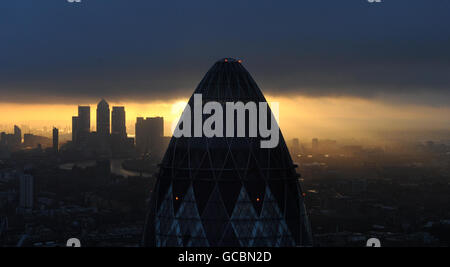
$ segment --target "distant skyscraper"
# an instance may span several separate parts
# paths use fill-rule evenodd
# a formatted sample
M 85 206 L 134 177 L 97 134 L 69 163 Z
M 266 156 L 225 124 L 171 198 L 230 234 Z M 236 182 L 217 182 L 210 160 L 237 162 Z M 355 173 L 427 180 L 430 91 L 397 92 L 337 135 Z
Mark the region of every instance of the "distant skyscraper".
M 261 148 L 260 142 L 262 137 L 244 137 L 240 138 L 218 137 L 173 137 L 162 161 L 150 202 L 143 242 L 145 246 L 194 247 L 216 246 L 229 247 L 272 247 L 311 246 L 311 234 L 302 191 L 296 171 L 283 137 L 280 132 L 278 147 L 270 148 Z M 240 61 L 232 59 L 224 59 L 217 62 L 203 78 L 194 93 L 203 95 L 205 101 L 215 101 L 225 106 L 225 102 L 267 102 L 257 85 Z M 189 101 L 189 105 L 193 107 L 194 95 Z M 251 126 L 246 119 L 246 127 Z M 191 118 L 194 112 L 192 108 Z
M 79 133 L 83 133 L 85 134 L 90 132 L 90 107 L 88 106 L 79 106 L 78 109 L 78 115 L 79 119 L 78 126 Z
M 164 135 L 164 120 L 162 117 L 146 118 L 138 117 L 136 123 L 135 129 L 136 147 L 139 152 L 143 153 L 147 152 L 154 153 L 160 153 L 159 149 L 161 148 L 162 143 L 162 139 Z
M 26 174 L 22 174 L 19 179 L 20 181 L 20 197 L 19 204 L 20 208 L 28 210 L 33 208 L 34 196 L 34 177 L 30 175 Z
M 9 134 L 2 132 L 1 135 L 0 144 L 3 145 L 7 146 L 12 149 L 14 150 L 19 149 L 22 144 L 22 132 L 20 128 L 16 125 L 14 125 L 14 132 L 13 134 Z
M 125 108 L 123 107 L 113 107 L 111 119 L 112 123 L 112 134 L 118 135 L 123 138 L 127 138 L 126 127 L 126 117 Z
M 53 128 L 53 148 L 54 152 L 58 152 L 59 148 L 59 132 L 57 128 Z
M 72 119 L 72 141 L 75 145 L 78 141 L 77 136 L 78 136 L 79 130 L 79 117 L 75 116 L 73 116 Z
M 14 135 L 16 144 L 21 144 L 22 142 L 22 134 L 21 130 L 18 126 L 14 125 Z
M 98 103 L 97 108 L 97 134 L 104 136 L 109 135 L 110 133 L 110 113 L 109 104 L 103 99 Z

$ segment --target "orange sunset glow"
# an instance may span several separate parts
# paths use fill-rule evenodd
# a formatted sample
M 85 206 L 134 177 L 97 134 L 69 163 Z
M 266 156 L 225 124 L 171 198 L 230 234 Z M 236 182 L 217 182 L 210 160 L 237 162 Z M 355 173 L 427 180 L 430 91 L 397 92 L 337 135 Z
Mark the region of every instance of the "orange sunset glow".
M 286 138 L 293 138 L 297 137 L 310 139 L 314 137 L 325 138 L 362 138 L 374 141 L 383 138 L 377 134 L 385 131 L 407 130 L 411 131 L 418 130 L 448 130 L 450 126 L 446 121 L 450 114 L 450 107 L 437 107 L 410 105 L 395 105 L 384 103 L 378 100 L 371 100 L 345 97 L 339 98 L 325 97 L 314 98 L 301 96 L 289 97 L 269 96 L 267 98 L 269 102 L 279 102 L 279 121 L 282 131 Z M 33 129 L 37 128 L 57 126 L 71 128 L 71 117 L 77 115 L 77 104 L 72 105 L 44 104 L 20 104 L 2 103 L 0 107 L 0 113 L 8 115 L 0 117 L 0 124 L 7 124 L 13 123 L 28 125 Z M 146 103 L 120 102 L 110 102 L 111 106 L 125 106 L 127 120 L 128 132 L 133 134 L 134 130 L 131 126 L 136 122 L 136 117 L 151 117 L 160 116 L 164 117 L 165 123 L 164 131 L 167 136 L 171 134 L 172 124 L 177 122 L 188 99 L 173 99 L 166 101 L 150 101 Z M 95 131 L 95 113 L 96 103 L 80 103 L 80 105 L 91 105 L 91 128 Z

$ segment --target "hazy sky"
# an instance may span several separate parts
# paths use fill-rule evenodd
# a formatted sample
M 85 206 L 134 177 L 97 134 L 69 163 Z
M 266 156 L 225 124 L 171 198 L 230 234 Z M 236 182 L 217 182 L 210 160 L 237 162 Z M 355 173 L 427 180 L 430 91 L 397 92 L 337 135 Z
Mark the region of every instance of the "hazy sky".
M 380 129 L 395 126 L 406 129 L 423 126 L 432 129 L 450 129 L 450 0 L 384 0 L 379 4 L 371 4 L 366 0 L 232 0 L 222 1 L 200 0 L 84 0 L 80 3 L 69 3 L 65 0 L 12 0 L 0 2 L 0 114 L 10 113 L 0 121 L 42 119 L 57 120 L 76 115 L 76 104 L 93 104 L 103 97 L 112 103 L 127 104 L 129 120 L 134 120 L 134 116 L 158 113 L 171 114 L 173 108 L 161 106 L 188 99 L 203 76 L 216 60 L 226 57 L 240 57 L 265 94 L 272 99 L 284 101 L 287 114 L 280 113 L 280 118 L 295 126 L 303 123 L 313 136 L 326 131 L 330 136 L 343 131 L 349 136 L 363 129 Z M 292 135 L 303 134 L 292 129 Z M 152 102 L 152 108 L 142 108 Z

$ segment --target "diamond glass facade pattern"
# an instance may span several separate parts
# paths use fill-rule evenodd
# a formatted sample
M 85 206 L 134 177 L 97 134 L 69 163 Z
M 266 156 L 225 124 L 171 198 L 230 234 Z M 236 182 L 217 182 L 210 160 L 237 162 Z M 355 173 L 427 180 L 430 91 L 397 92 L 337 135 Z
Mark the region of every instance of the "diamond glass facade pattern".
M 280 139 L 277 147 L 269 149 L 260 148 L 261 138 L 193 137 L 172 138 L 160 167 L 155 188 L 152 194 L 144 232 L 143 246 L 194 247 L 220 246 L 231 247 L 273 247 L 308 246 L 312 244 L 310 229 L 296 170 L 280 131 Z M 217 62 L 208 72 L 198 86 L 193 94 L 202 94 L 204 104 L 209 101 L 220 102 L 225 109 L 225 102 L 266 102 L 265 98 L 255 82 L 240 62 L 233 59 L 224 59 Z M 193 107 L 193 95 L 188 103 Z M 248 117 L 245 122 L 248 129 Z

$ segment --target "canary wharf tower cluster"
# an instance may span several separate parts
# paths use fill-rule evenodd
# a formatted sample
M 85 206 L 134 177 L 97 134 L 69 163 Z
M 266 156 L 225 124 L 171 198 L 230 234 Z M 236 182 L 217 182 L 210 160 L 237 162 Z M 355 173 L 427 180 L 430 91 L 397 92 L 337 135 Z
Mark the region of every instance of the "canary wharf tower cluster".
M 173 137 L 162 161 L 157 178 L 156 186 L 152 193 L 143 240 L 144 246 L 195 247 L 216 246 L 239 247 L 265 247 L 311 246 L 312 242 L 309 224 L 304 204 L 303 195 L 295 168 L 280 131 L 278 145 L 271 148 L 262 148 L 259 143 L 264 139 L 260 136 L 254 137 L 194 137 L 196 135 Z M 243 66 L 241 61 L 230 58 L 226 58 L 215 63 L 202 80 L 187 104 L 193 107 L 194 95 L 202 94 L 203 102 L 216 101 L 224 107 L 227 102 L 259 103 L 266 102 L 265 97 L 249 73 Z M 244 125 L 248 133 L 250 125 L 247 118 Z M 203 121 L 207 120 L 208 116 L 202 115 Z

